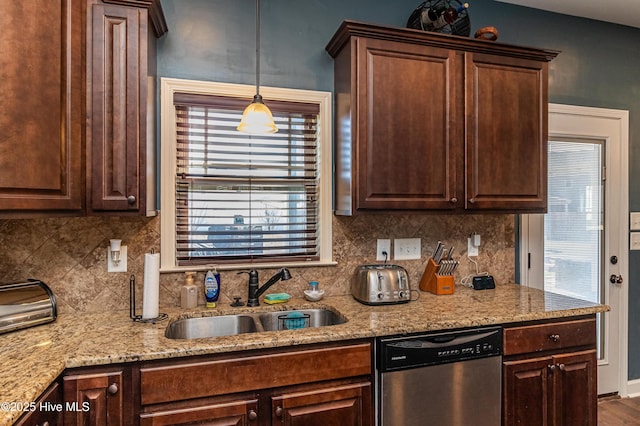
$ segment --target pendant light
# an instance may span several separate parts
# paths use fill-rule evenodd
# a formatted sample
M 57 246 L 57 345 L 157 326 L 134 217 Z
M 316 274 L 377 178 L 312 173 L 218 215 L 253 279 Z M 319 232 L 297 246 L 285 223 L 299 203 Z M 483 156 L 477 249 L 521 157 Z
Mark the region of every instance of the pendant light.
M 272 114 L 268 107 L 264 104 L 262 97 L 259 93 L 260 81 L 260 0 L 256 0 L 256 93 L 251 104 L 246 107 L 243 113 L 241 121 L 237 128 L 238 131 L 251 134 L 261 134 L 276 133 L 278 130 L 274 122 Z

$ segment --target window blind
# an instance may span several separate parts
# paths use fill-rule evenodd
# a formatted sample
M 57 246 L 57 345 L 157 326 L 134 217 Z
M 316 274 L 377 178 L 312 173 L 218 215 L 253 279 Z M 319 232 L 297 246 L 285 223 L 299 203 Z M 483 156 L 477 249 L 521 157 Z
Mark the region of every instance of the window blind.
M 271 135 L 246 135 L 235 130 L 244 109 L 252 100 L 218 96 L 175 93 L 174 100 L 176 115 L 176 257 L 178 265 L 190 265 L 255 261 L 319 260 L 318 151 L 318 105 L 293 102 L 269 102 L 279 132 Z

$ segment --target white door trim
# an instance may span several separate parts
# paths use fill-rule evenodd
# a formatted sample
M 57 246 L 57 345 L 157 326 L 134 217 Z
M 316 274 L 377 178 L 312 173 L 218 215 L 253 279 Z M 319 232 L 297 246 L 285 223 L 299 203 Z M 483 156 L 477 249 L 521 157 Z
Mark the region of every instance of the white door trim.
M 617 296 L 618 308 L 617 317 L 619 326 L 618 347 L 619 384 L 618 391 L 621 396 L 626 396 L 628 392 L 628 287 L 629 225 L 628 190 L 629 184 L 628 171 L 629 111 L 556 104 L 549 104 L 549 134 L 557 137 L 566 136 L 592 137 L 598 139 L 610 139 L 610 135 L 614 134 L 620 143 L 615 154 L 617 156 L 615 164 L 619 165 L 616 170 L 620 175 L 619 193 L 620 199 L 611 201 L 612 205 L 619 206 L 619 211 L 612 211 L 608 208 L 607 228 L 613 232 L 619 232 L 619 242 L 618 247 L 604 247 L 605 253 L 618 253 L 619 261 L 614 269 L 626 279 L 620 291 L 609 292 L 610 287 L 605 288 L 609 297 Z M 571 121 L 571 116 L 591 117 L 595 120 L 606 120 L 608 129 L 607 134 L 601 134 L 591 129 L 585 129 L 585 133 L 577 135 L 572 130 L 563 128 L 564 122 Z M 529 240 L 527 234 L 529 223 L 527 216 L 521 216 L 520 256 L 520 276 L 522 284 L 536 286 L 535 283 L 528 283 L 527 276 L 528 252 L 535 252 L 536 247 L 529 247 Z M 532 266 L 536 268 L 543 268 L 542 259 L 532 259 Z M 615 169 L 610 166 L 613 158 L 606 157 L 608 175 Z M 562 115 L 566 120 L 556 120 Z M 617 314 L 613 312 L 605 315 Z

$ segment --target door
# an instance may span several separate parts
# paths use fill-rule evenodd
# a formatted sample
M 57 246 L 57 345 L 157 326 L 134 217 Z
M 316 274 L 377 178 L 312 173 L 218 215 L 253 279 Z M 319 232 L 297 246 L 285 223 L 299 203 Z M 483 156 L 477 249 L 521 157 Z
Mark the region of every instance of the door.
M 371 384 L 367 382 L 334 386 L 325 388 L 311 389 L 307 391 L 292 392 L 272 397 L 272 425 L 301 426 L 349 425 L 356 426 L 367 426 L 372 424 L 371 412 Z
M 181 407 L 169 406 L 165 409 L 153 412 L 140 414 L 140 426 L 177 426 L 181 425 L 190 426 L 206 425 L 229 426 L 247 426 L 255 423 L 258 418 L 258 413 L 257 400 L 252 397 L 242 398 L 224 402 L 201 403 L 192 407 Z
M 456 94 L 461 85 L 456 82 L 457 56 L 453 50 L 405 43 L 362 38 L 358 40 L 358 149 L 354 150 L 358 169 L 357 209 L 453 209 L 458 206 L 456 178 L 462 129 L 457 120 L 463 116 L 461 96 Z
M 628 240 L 628 112 L 624 111 L 557 105 L 550 104 L 549 111 L 548 189 L 548 212 L 544 215 L 530 215 L 521 217 L 520 266 L 520 280 L 523 284 L 578 298 L 609 305 L 612 311 L 598 315 L 598 394 L 626 392 L 626 304 L 627 284 L 623 280 L 627 276 Z
M 0 112 L 0 213 L 4 216 L 6 212 L 75 211 L 78 215 L 84 206 L 82 166 L 83 162 L 82 133 L 84 116 L 83 107 L 83 84 L 84 76 L 82 56 L 83 38 L 82 24 L 85 2 L 77 0 L 39 1 L 35 0 L 24 1 L 0 0 L 0 25 L 2 32 L 0 39 Z
M 64 414 L 64 425 L 115 426 L 126 425 L 129 420 L 131 400 L 125 396 L 126 390 L 125 386 L 130 379 L 129 371 L 114 371 L 111 372 L 65 376 L 63 387 L 65 409 Z
M 547 123 L 545 119 L 547 112 L 547 62 L 476 53 L 465 53 L 466 134 L 465 155 L 466 175 L 465 210 L 518 209 L 522 211 L 543 211 L 546 204 L 546 183 L 545 179 Z
M 91 110 L 88 134 L 88 155 L 92 169 L 87 171 L 89 182 L 90 211 L 144 211 L 146 207 L 140 195 L 145 183 L 145 157 L 140 148 L 146 137 L 146 126 L 147 76 L 146 47 L 146 10 L 116 5 L 92 4 L 90 12 L 91 25 L 89 41 L 88 58 L 90 74 L 87 98 Z

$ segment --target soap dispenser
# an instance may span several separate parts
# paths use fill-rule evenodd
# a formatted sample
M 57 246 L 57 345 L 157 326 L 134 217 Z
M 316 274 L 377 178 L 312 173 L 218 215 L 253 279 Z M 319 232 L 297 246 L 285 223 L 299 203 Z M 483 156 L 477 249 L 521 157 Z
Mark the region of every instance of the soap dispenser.
M 197 307 L 197 286 L 195 285 L 194 276 L 195 272 L 186 272 L 186 277 L 185 284 L 181 288 L 181 307 L 184 309 L 191 309 Z

